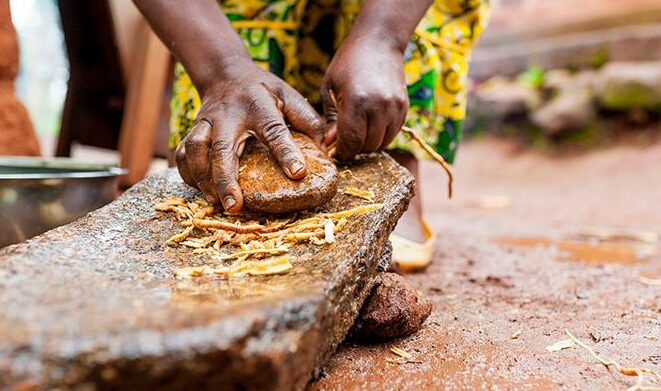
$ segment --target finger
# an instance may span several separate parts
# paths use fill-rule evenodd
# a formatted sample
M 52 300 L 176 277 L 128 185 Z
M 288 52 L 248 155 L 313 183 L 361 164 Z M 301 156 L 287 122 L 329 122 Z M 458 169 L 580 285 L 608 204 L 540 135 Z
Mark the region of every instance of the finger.
M 330 87 L 324 87 L 321 92 L 322 98 L 322 102 L 326 123 L 323 128 L 324 138 L 324 144 L 327 146 L 331 146 L 336 142 L 337 134 L 337 111 L 335 99 L 331 98 Z
M 209 171 L 210 167 L 209 156 L 209 151 L 211 143 L 212 125 L 209 119 L 201 118 L 193 127 L 183 141 L 186 153 L 185 155 L 190 175 L 195 183 L 195 186 L 201 190 L 209 202 L 215 202 L 213 190 L 209 187 Z
M 323 88 L 321 92 L 322 98 L 322 103 L 324 112 L 324 116 L 326 120 L 326 123 L 333 123 L 337 122 L 337 104 L 336 97 L 330 85 L 328 85 Z
M 363 109 L 363 103 L 358 102 L 352 103 L 346 102 L 346 105 L 341 102 L 338 108 L 337 135 L 336 150 L 336 157 L 341 160 L 348 160 L 352 159 L 363 150 L 365 143 L 367 128 L 367 118 Z
M 382 144 L 380 149 L 384 149 L 388 147 L 393 141 L 404 125 L 406 121 L 406 117 L 408 113 L 408 102 L 402 102 L 401 104 L 397 104 L 396 109 L 396 114 L 392 117 L 397 119 L 389 123 L 386 130 Z
M 251 127 L 269 149 L 287 176 L 292 179 L 299 180 L 306 176 L 307 170 L 304 157 L 299 148 L 292 139 L 291 134 L 275 104 L 271 98 L 265 96 L 259 98 L 261 110 L 256 117 L 251 123 Z
M 368 115 L 366 140 L 362 152 L 370 153 L 377 151 L 382 145 L 389 119 L 390 118 L 389 113 L 379 113 L 373 110 Z
M 175 152 L 175 159 L 179 173 L 183 180 L 186 184 L 192 187 L 197 187 L 197 186 L 190 173 L 187 163 L 185 149 L 185 143 L 180 143 Z
M 395 125 L 394 123 L 390 123 L 387 128 L 385 136 L 381 146 L 380 147 L 382 150 L 387 148 L 393 141 L 401 129 L 401 126 Z
M 239 141 L 240 128 L 238 122 L 227 117 L 222 123 L 216 123 L 210 150 L 211 168 L 211 181 L 215 195 L 222 204 L 225 211 L 233 213 L 239 212 L 242 208 L 243 204 L 243 199 L 240 187 L 238 182 L 239 164 L 239 155 L 242 148 Z
M 324 138 L 324 143 L 326 146 L 330 146 L 334 144 L 336 142 L 337 138 L 337 124 L 335 123 L 329 123 L 331 124 L 327 124 L 323 131 L 325 135 Z
M 317 144 L 321 144 L 324 136 L 322 125 L 324 124 L 321 117 L 305 98 L 292 88 L 288 86 L 283 91 L 283 98 L 284 102 L 283 113 L 286 119 L 293 129 L 307 135 L 313 139 Z

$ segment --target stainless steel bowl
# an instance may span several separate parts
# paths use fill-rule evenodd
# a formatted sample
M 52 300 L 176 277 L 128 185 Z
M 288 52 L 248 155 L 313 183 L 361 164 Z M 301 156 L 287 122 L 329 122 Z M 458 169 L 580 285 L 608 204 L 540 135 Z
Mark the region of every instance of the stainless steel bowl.
M 110 165 L 78 163 L 70 159 L 57 158 L 49 159 L 14 157 L 0 157 L 0 247 L 19 242 L 61 225 L 67 224 L 108 203 L 116 196 L 119 176 L 125 174 L 125 170 Z

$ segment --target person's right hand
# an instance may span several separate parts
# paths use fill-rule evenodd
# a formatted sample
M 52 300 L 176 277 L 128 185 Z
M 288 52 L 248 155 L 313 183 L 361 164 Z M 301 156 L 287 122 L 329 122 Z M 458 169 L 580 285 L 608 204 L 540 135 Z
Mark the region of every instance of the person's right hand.
M 199 88 L 203 103 L 193 127 L 178 147 L 175 153 L 178 169 L 185 183 L 201 190 L 209 202 L 221 202 L 225 210 L 234 213 L 241 210 L 243 203 L 242 193 L 238 183 L 239 161 L 246 139 L 252 135 L 258 137 L 269 149 L 288 177 L 300 181 L 306 174 L 306 164 L 301 151 L 291 138 L 289 124 L 292 129 L 306 134 L 319 143 L 323 135 L 319 133 L 322 119 L 301 95 L 279 78 L 255 65 L 252 61 L 242 59 L 223 70 L 222 74 L 210 85 Z

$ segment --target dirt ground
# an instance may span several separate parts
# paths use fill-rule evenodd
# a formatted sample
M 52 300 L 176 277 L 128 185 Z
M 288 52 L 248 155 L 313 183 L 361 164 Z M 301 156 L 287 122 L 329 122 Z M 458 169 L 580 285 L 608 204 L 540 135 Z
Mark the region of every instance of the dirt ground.
M 311 385 L 312 390 L 381 389 L 413 390 L 434 389 L 626 389 L 636 384 L 636 379 L 608 369 L 579 346 L 555 352 L 546 352 L 545 347 L 568 338 L 565 329 L 593 348 L 598 355 L 615 360 L 625 367 L 647 367 L 661 374 L 661 286 L 656 279 L 661 279 L 661 257 L 653 234 L 661 234 L 661 144 L 644 147 L 622 146 L 572 157 L 553 158 L 532 152 L 518 152 L 504 141 L 477 141 L 463 145 L 456 169 L 456 198 L 446 201 L 444 176 L 431 163 L 423 166 L 423 196 L 430 221 L 439 234 L 434 262 L 426 272 L 406 277 L 434 303 L 434 311 L 419 334 L 389 343 L 367 346 L 344 344 L 330 361 L 321 379 Z M 392 346 L 412 354 L 407 363 L 393 363 Z M 595 228 L 626 236 L 600 241 L 593 235 Z M 646 375 L 645 384 L 653 384 Z

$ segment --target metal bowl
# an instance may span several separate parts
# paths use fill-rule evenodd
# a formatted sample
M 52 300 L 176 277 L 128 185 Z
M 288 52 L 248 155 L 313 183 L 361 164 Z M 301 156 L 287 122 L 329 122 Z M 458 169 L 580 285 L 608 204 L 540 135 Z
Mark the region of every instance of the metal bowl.
M 48 230 L 71 222 L 108 203 L 117 195 L 118 177 L 126 173 L 125 170 L 109 165 L 80 163 L 69 159 L 60 158 L 50 159 L 15 157 L 0 157 L 0 247 L 19 242 L 35 236 Z

